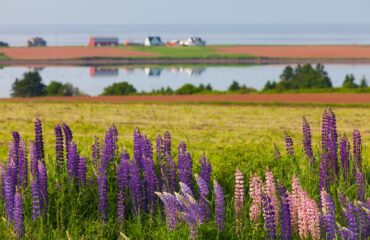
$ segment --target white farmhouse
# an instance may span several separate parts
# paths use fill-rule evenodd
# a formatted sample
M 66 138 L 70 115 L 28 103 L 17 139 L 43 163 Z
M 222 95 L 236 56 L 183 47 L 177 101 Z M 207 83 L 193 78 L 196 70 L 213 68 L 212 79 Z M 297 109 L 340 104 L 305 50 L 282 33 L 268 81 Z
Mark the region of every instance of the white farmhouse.
M 181 40 L 179 44 L 179 45 L 186 46 L 205 46 L 206 44 L 206 42 L 199 37 L 190 37 L 189 39 L 185 40 Z
M 145 40 L 144 45 L 147 46 L 160 46 L 164 45 L 160 37 L 158 36 L 148 36 L 150 37 L 146 37 Z

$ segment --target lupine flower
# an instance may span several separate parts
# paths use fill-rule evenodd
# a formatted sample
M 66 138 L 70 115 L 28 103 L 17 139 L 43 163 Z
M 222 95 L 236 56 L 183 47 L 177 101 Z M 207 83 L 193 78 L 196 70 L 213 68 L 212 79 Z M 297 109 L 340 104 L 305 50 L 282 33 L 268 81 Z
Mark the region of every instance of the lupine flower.
M 202 155 L 199 161 L 201 167 L 199 176 L 208 184 L 210 183 L 210 177 L 212 169 L 212 165 L 211 164 L 205 156 L 206 155 Z
M 286 151 L 288 155 L 293 156 L 294 156 L 294 147 L 292 138 L 286 133 L 285 134 L 285 139 Z
M 112 127 L 108 128 L 105 135 L 104 144 L 104 148 L 101 150 L 105 151 L 102 153 L 102 159 L 107 166 L 109 165 L 109 164 L 115 156 L 118 148 L 117 142 L 118 140 L 117 130 L 113 124 Z
M 33 142 L 31 142 L 30 147 L 30 172 L 32 177 L 37 181 L 38 181 L 38 156 L 36 144 Z
M 108 186 L 107 175 L 106 171 L 99 171 L 98 176 L 98 187 L 99 205 L 99 209 L 100 217 L 105 223 L 108 219 L 108 215 L 107 211 L 108 207 Z
M 368 224 L 369 224 L 368 214 L 367 216 L 365 209 L 364 211 L 364 205 L 362 202 L 358 201 L 356 201 L 354 207 L 355 205 L 355 210 L 357 219 L 358 227 L 360 234 L 360 239 L 367 239 L 368 236 L 370 236 L 369 228 Z
M 320 221 L 319 210 L 316 201 L 312 199 L 310 199 L 308 203 L 308 207 L 307 210 L 309 218 L 309 231 L 313 240 L 319 240 L 320 238 Z
M 172 193 L 174 193 L 176 189 L 176 166 L 174 161 L 171 155 L 167 155 L 167 177 L 164 179 L 167 179 L 168 191 Z
M 191 188 L 192 184 L 192 159 L 189 152 L 187 152 L 185 143 L 182 141 L 179 145 L 178 150 L 178 167 L 179 181 L 185 184 L 190 188 Z
M 312 146 L 311 139 L 311 131 L 310 126 L 308 122 L 304 116 L 303 118 L 302 128 L 303 136 L 303 142 L 304 150 L 306 155 L 309 159 L 310 160 L 310 164 L 313 164 L 314 159 L 313 156 Z
M 356 173 L 356 177 L 357 193 L 357 200 L 362 201 L 365 199 L 365 177 L 363 173 L 358 170 Z
M 94 167 L 97 167 L 99 163 L 100 158 L 101 160 L 100 152 L 100 148 L 99 141 L 98 137 L 95 136 L 94 139 L 94 144 L 92 146 L 92 162 Z
M 32 220 L 36 220 L 40 218 L 41 212 L 40 192 L 40 190 L 38 182 L 34 177 L 31 177 L 31 181 L 30 186 L 31 190 L 32 202 Z
M 287 240 L 292 238 L 291 223 L 291 217 L 290 208 L 289 197 L 287 193 L 286 189 L 282 184 L 278 183 L 277 187 L 278 189 L 280 204 L 281 227 L 281 237 L 283 240 Z
M 281 160 L 281 154 L 279 150 L 276 145 L 275 143 L 274 145 L 274 154 L 275 160 Z
M 68 176 L 70 180 L 75 179 L 77 178 L 77 174 L 78 164 L 79 157 L 77 152 L 77 148 L 76 144 L 72 141 L 70 144 L 69 148 L 68 146 L 67 164 L 67 168 Z
M 18 189 L 15 194 L 14 201 L 14 232 L 17 237 L 19 239 L 23 237 L 24 233 L 24 218 L 23 213 L 22 196 Z
M 225 214 L 224 197 L 224 193 L 221 186 L 219 184 L 216 180 L 214 180 L 213 185 L 215 196 L 215 221 L 219 229 L 219 230 L 223 231 L 224 229 Z
M 77 173 L 77 180 L 79 181 L 80 185 L 84 186 L 86 183 L 86 158 L 82 157 L 79 157 Z
M 38 160 L 40 161 L 44 161 L 45 159 L 44 154 L 44 150 L 43 135 L 42 122 L 38 119 L 36 119 L 35 122 L 35 143 L 37 148 L 38 156 Z
M 244 207 L 244 197 L 245 199 L 244 192 L 244 177 L 242 173 L 238 168 L 235 173 L 235 182 L 234 201 L 234 207 L 236 219 L 236 231 L 239 235 L 241 231 L 241 229 L 243 216 L 242 215 Z
M 209 194 L 209 187 L 206 181 L 203 180 L 199 175 L 195 174 L 195 178 L 197 183 L 199 194 L 199 203 L 201 210 L 201 222 L 205 222 L 205 221 L 209 220 L 210 216 L 210 209 L 209 204 L 207 199 Z
M 268 195 L 263 194 L 262 198 L 263 202 L 263 212 L 265 223 L 264 225 L 266 233 L 266 238 L 269 239 L 277 239 L 276 231 L 275 218 L 276 218 L 275 215 L 274 208 Z
M 322 152 L 326 152 L 328 148 L 327 144 L 328 142 L 328 114 L 327 109 L 325 109 L 322 116 L 321 133 L 321 144 Z
M 277 226 L 279 221 L 278 210 L 278 200 L 276 194 L 275 182 L 274 177 L 271 171 L 267 170 L 266 169 L 265 176 L 265 181 L 264 188 L 263 190 L 265 195 L 269 196 L 274 212 L 275 218 L 275 225 Z
M 5 207 L 6 217 L 8 221 L 13 222 L 14 199 L 15 189 L 14 179 L 12 175 L 8 173 L 10 172 L 6 170 L 2 172 L 3 176 L 3 178 L 5 181 L 4 185 L 5 199 Z
M 252 200 L 249 213 L 250 219 L 253 221 L 257 221 L 259 218 L 261 214 L 262 198 L 262 184 L 261 180 L 259 176 L 253 174 L 250 178 L 249 185 L 249 193 Z
M 141 176 L 144 170 L 143 154 L 142 141 L 143 136 L 141 134 L 139 129 L 137 127 L 134 131 L 134 152 L 133 159 L 135 162 L 137 166 L 139 173 L 137 173 Z
M 56 153 L 57 169 L 58 172 L 62 171 L 62 170 L 64 166 L 64 142 L 62 128 L 60 125 L 56 125 L 55 128 L 55 135 L 56 139 L 55 148 Z
M 350 158 L 349 160 L 350 154 L 350 144 L 345 134 L 344 135 L 340 141 L 340 153 L 342 172 L 344 181 L 347 181 L 349 177 L 350 171 Z
M 179 209 L 179 206 L 177 200 L 175 196 L 169 193 L 165 193 L 167 192 L 162 193 L 156 192 L 156 193 L 164 204 L 167 225 L 170 230 L 175 230 L 177 226 L 178 216 L 177 218 L 177 213 Z
M 348 227 L 348 230 L 350 231 L 350 235 L 345 239 L 352 240 L 357 240 L 358 238 L 358 227 L 356 219 L 355 210 L 353 203 L 349 202 L 346 209 L 344 209 L 344 212 Z
M 145 202 L 145 198 L 143 190 L 143 186 L 137 165 L 133 162 L 131 162 L 130 165 L 130 181 L 129 185 L 132 198 L 133 207 L 137 215 L 141 213 L 141 212 L 145 210 L 144 206 Z
M 39 179 L 38 179 L 40 191 L 40 197 L 42 204 L 43 209 L 47 212 L 48 206 L 48 194 L 47 175 L 47 171 L 46 166 L 44 162 L 39 162 L 38 165 L 38 173 Z
M 155 192 L 158 191 L 158 181 L 155 170 L 154 162 L 152 158 L 151 150 L 151 146 L 150 143 L 146 143 L 148 144 L 148 148 L 146 152 L 147 152 L 144 160 L 144 169 L 145 173 L 144 175 L 144 179 L 146 194 L 146 198 L 149 209 L 152 214 L 155 211 L 157 199 Z
M 362 144 L 361 135 L 360 133 L 356 128 L 353 133 L 353 147 L 354 165 L 354 169 L 356 173 L 356 170 L 362 171 L 362 164 L 361 147 L 361 142 Z
M 19 148 L 19 152 L 18 171 L 18 176 L 17 181 L 20 185 L 23 189 L 24 188 L 27 186 L 28 178 L 28 168 L 26 144 L 22 141 L 20 141 Z
M 121 155 L 121 160 L 119 165 L 116 170 L 117 188 L 117 216 L 118 222 L 122 223 L 124 222 L 125 214 L 125 210 L 126 190 L 128 189 L 129 183 L 129 173 L 130 169 L 129 156 L 128 154 L 125 150 Z
M 341 237 L 341 239 L 346 240 L 355 240 L 359 239 L 356 237 L 355 239 L 354 233 L 349 229 L 345 227 L 339 226 L 339 231 L 338 231 Z
M 327 189 L 329 184 L 328 173 L 328 163 L 329 159 L 328 158 L 328 154 L 327 152 L 323 152 L 321 155 L 321 158 L 319 174 L 319 191 L 321 192 L 322 189 L 326 190 Z
M 164 153 L 167 155 L 171 155 L 171 136 L 169 132 L 167 131 L 164 132 L 163 143 Z
M 334 204 L 332 199 L 330 195 L 324 190 L 322 190 L 320 195 L 321 199 L 322 210 L 324 225 L 326 227 L 323 232 L 326 239 L 335 239 L 336 235 L 335 228 L 335 213 Z

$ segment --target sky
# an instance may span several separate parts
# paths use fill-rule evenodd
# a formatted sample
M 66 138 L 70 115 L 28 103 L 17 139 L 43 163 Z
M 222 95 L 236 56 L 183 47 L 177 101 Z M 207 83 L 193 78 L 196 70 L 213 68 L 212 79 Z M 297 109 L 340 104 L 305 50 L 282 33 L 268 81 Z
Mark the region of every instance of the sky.
M 370 0 L 226 0 L 108 0 L 0 0 L 0 24 L 222 24 L 325 24 L 370 24 Z

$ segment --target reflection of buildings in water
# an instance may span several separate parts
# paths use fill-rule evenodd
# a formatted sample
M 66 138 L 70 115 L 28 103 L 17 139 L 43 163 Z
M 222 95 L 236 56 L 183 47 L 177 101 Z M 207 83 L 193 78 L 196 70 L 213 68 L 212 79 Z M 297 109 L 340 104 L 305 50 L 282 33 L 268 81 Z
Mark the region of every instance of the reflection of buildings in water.
M 45 67 L 41 67 L 29 66 L 28 69 L 29 71 L 34 72 L 42 72 L 40 71 L 44 70 Z
M 144 71 L 147 76 L 152 77 L 157 77 L 161 75 L 162 69 L 163 68 L 144 68 Z
M 125 66 L 123 69 L 123 70 L 125 74 L 125 75 L 129 75 L 135 72 L 136 68 L 134 67 Z
M 169 68 L 168 71 L 172 73 L 184 73 L 190 76 L 199 76 L 205 72 L 206 68 L 204 67 L 176 67 L 172 68 Z
M 119 70 L 118 68 L 108 67 L 90 67 L 90 76 L 93 77 L 115 77 L 119 75 Z

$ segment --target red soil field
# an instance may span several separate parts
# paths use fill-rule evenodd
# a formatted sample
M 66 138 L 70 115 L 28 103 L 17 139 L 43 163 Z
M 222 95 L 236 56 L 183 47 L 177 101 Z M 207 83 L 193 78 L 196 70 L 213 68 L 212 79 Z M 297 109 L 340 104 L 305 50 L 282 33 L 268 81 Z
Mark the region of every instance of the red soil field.
M 294 94 L 261 94 L 215 95 L 184 95 L 162 96 L 110 96 L 88 97 L 51 97 L 29 98 L 17 98 L 1 99 L 1 101 L 22 102 L 36 101 L 49 102 L 100 102 L 115 103 L 136 102 L 157 103 L 155 102 L 164 103 L 188 103 L 186 102 L 195 103 L 209 102 L 218 103 L 304 103 L 308 104 L 313 103 L 342 104 L 370 104 L 370 94 L 357 93 L 353 94 L 329 93 L 296 93 Z
M 0 49 L 0 53 L 2 53 L 12 59 L 23 60 L 40 60 L 63 59 L 71 59 L 86 58 L 99 57 L 114 58 L 145 57 L 153 57 L 158 56 L 155 54 L 138 51 L 131 50 L 127 49 L 107 47 L 39 47 L 29 48 L 25 47 L 23 48 L 4 48 Z
M 217 53 L 228 54 L 246 54 L 254 56 L 262 57 L 275 58 L 345 58 L 349 59 L 354 58 L 370 58 L 370 46 L 362 45 L 348 45 L 344 46 L 338 45 L 318 45 L 316 46 L 235 46 L 221 47 L 217 48 Z

